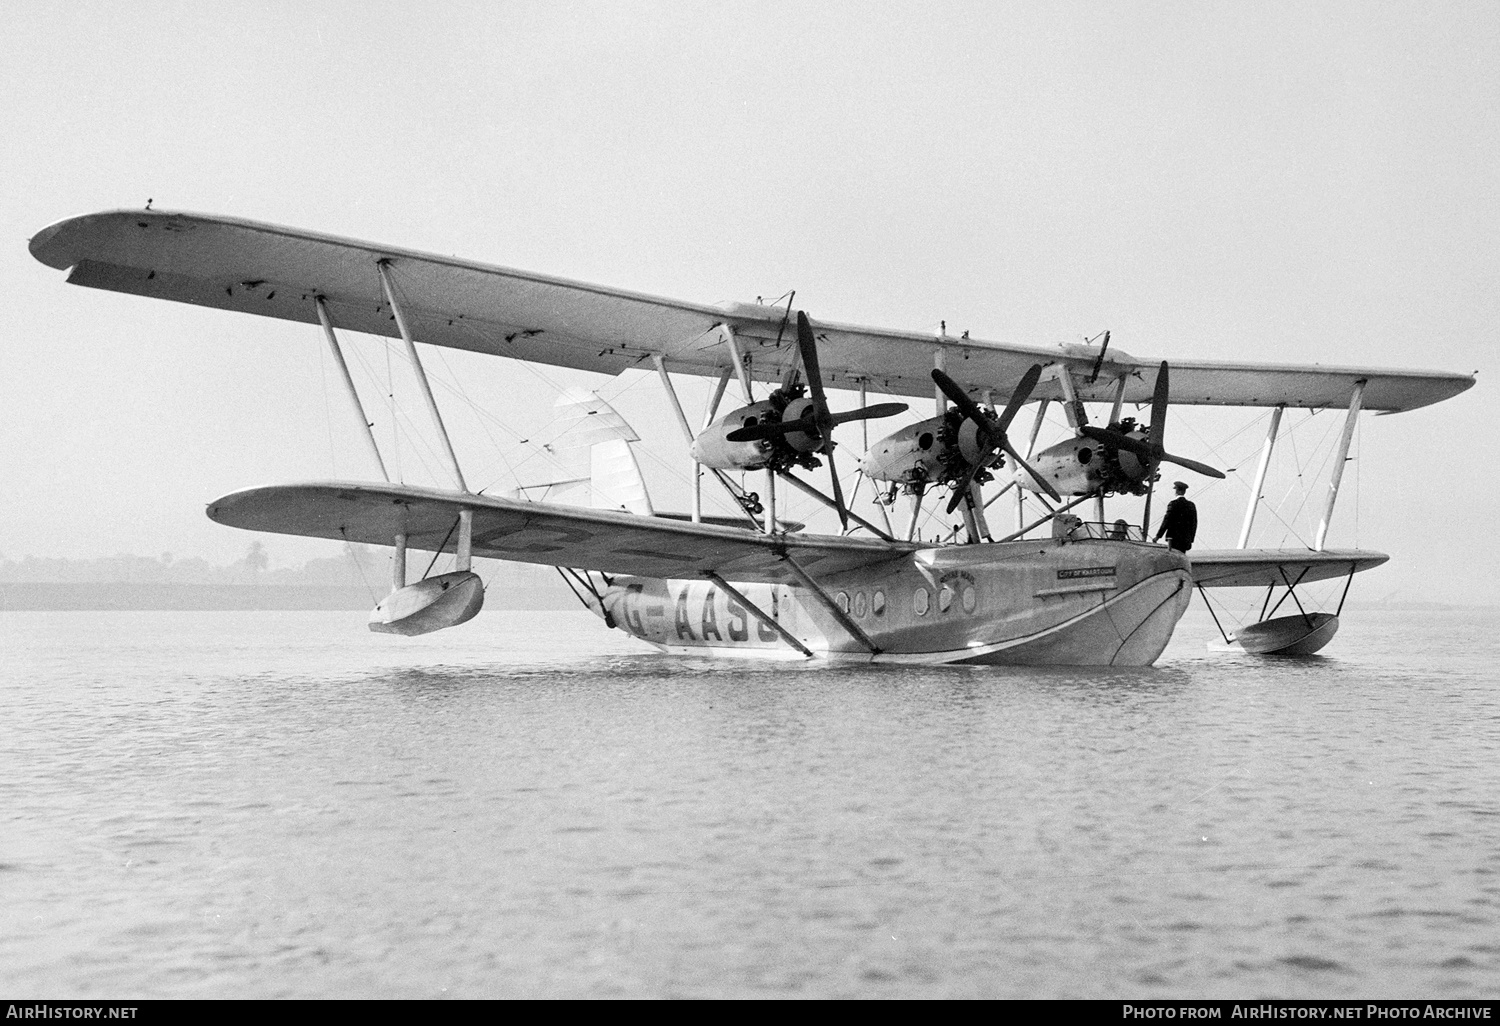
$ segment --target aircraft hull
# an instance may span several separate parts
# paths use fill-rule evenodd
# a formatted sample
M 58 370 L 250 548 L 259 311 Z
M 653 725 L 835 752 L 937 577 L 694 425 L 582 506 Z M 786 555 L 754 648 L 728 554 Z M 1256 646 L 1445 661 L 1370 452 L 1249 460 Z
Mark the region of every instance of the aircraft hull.
M 1050 539 L 926 550 L 880 566 L 817 578 L 832 599 L 869 641 L 869 647 L 806 588 L 764 584 L 733 584 L 734 589 L 770 616 L 801 645 L 823 660 L 902 664 L 970 664 L 1056 666 L 1147 666 L 1158 658 L 1190 600 L 1191 586 L 1186 558 L 1168 549 L 1140 543 L 1098 540 L 1067 542 Z M 806 656 L 730 594 L 708 581 L 618 578 L 604 596 L 604 608 L 618 627 L 670 653 L 799 660 Z

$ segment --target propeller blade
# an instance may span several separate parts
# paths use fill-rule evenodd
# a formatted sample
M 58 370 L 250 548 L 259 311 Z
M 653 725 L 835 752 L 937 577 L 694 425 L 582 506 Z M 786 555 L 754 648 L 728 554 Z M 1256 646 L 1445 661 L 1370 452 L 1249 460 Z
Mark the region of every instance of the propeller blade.
M 907 403 L 879 403 L 842 413 L 831 414 L 831 419 L 834 425 L 855 421 L 869 419 L 881 419 L 897 415 L 910 409 Z
M 976 464 L 971 469 L 961 487 L 955 488 L 946 509 L 946 514 L 951 514 L 965 497 L 971 494 L 971 490 L 981 466 Z
M 848 515 L 841 485 L 834 461 L 832 440 L 828 439 L 828 443 L 823 451 L 828 463 L 832 485 L 833 494 L 842 528 L 847 531 L 848 525 Z
M 725 436 L 729 442 L 742 442 L 777 437 L 796 432 L 802 432 L 813 435 L 818 434 L 817 425 L 811 418 L 799 418 L 788 421 L 761 423 L 738 429 Z
M 1007 440 L 1002 443 L 1007 454 L 1020 466 L 1025 469 L 1039 486 L 1044 491 L 1056 501 L 1061 501 L 1061 496 L 1050 483 L 1043 478 L 1036 469 L 1020 456 Z
M 1119 432 L 1087 425 L 1078 428 L 1080 434 L 1091 439 L 1132 453 L 1148 463 L 1153 463 L 1159 458 L 1156 450 L 1149 444 Z
M 1032 475 L 1041 488 L 1056 499 L 1060 498 L 1054 488 L 1017 454 L 1009 442 L 1005 430 L 1018 411 L 1028 400 L 1042 374 L 1041 364 L 1034 364 L 1023 376 L 1013 391 L 1005 409 L 997 421 L 991 421 L 954 380 L 941 370 L 933 369 L 931 375 L 933 379 L 964 416 L 973 422 L 979 430 L 978 441 L 984 450 L 1001 447 Z M 969 493 L 975 479 L 988 460 L 982 458 L 971 468 L 963 487 L 955 489 L 946 512 L 951 514 L 965 495 Z
M 984 416 L 980 408 L 954 380 L 941 370 L 934 368 L 931 373 L 932 378 L 948 398 L 965 417 L 988 430 L 990 423 Z
M 1011 421 L 1028 399 L 1039 381 L 1042 373 L 1042 365 L 1034 364 L 1023 376 L 1013 391 L 1011 397 L 996 426 L 999 432 L 1003 434 L 1008 428 Z
M 816 411 L 820 420 L 828 416 L 828 409 L 822 381 L 815 339 L 809 321 L 804 312 L 799 310 L 797 316 L 797 326 L 799 351 Z
M 726 435 L 726 440 L 736 442 L 748 441 L 776 437 L 798 431 L 814 435 L 820 434 L 817 423 L 812 418 L 804 417 L 787 421 L 763 423 L 739 429 Z M 830 415 L 831 426 L 867 419 L 876 419 L 894 416 L 906 411 L 910 407 L 903 403 L 885 403 L 861 408 L 843 413 Z
M 1161 461 L 1175 464 L 1212 478 L 1224 479 L 1226 475 L 1217 469 L 1202 463 L 1188 459 L 1164 453 L 1161 457 Z
M 1169 402 L 1169 367 L 1167 361 L 1162 361 L 1156 379 L 1153 396 L 1150 430 L 1148 442 L 1159 451 L 1164 444 L 1164 432 Z

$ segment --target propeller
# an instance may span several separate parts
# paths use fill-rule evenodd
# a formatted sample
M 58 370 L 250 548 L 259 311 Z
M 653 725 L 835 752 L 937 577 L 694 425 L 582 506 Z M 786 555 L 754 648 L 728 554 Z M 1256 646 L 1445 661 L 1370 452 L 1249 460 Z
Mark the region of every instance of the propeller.
M 829 410 L 821 376 L 815 339 L 808 318 L 801 310 L 797 312 L 797 339 L 803 370 L 807 379 L 812 405 L 800 418 L 768 424 L 758 424 L 731 432 L 726 437 L 727 441 L 739 442 L 802 433 L 822 440 L 821 452 L 828 462 L 836 505 L 844 529 L 848 526 L 847 511 L 834 461 L 832 429 L 840 424 L 859 420 L 894 416 L 909 409 L 905 403 L 883 403 L 836 415 Z
M 725 436 L 727 441 L 738 442 L 776 437 L 793 433 L 819 434 L 819 427 L 813 418 L 806 415 L 792 420 L 757 424 L 738 429 Z M 829 423 L 833 426 L 860 420 L 890 417 L 906 411 L 910 407 L 903 403 L 881 403 L 842 413 L 830 414 Z
M 1061 500 L 1053 486 L 1022 458 L 1010 444 L 1006 432 L 1011 421 L 1028 399 L 1041 377 L 1042 367 L 1037 363 L 1027 371 L 1015 388 L 1005 409 L 997 420 L 991 420 L 955 381 L 941 370 L 935 369 L 931 372 L 933 379 L 964 416 L 976 425 L 977 433 L 976 440 L 981 449 L 980 456 L 975 460 L 963 485 L 955 489 L 946 511 L 951 514 L 963 498 L 971 493 L 973 482 L 987 462 L 991 451 L 1001 449 L 1028 471 L 1039 486 L 1056 500 Z
M 1210 477 L 1224 479 L 1225 474 L 1217 469 L 1202 463 L 1167 453 L 1164 448 L 1164 430 L 1169 403 L 1169 366 L 1164 360 L 1159 369 L 1154 388 L 1150 428 L 1147 439 L 1143 441 L 1128 436 L 1118 431 L 1085 425 L 1079 428 L 1080 433 L 1094 440 L 1133 453 L 1144 463 L 1148 479 L 1154 472 L 1161 462 L 1171 463 Z

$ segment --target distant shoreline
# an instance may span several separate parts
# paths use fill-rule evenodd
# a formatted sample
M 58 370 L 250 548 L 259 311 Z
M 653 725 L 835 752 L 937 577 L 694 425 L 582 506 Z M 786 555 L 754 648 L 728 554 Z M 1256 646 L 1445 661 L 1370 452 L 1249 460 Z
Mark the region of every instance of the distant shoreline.
M 365 588 L 336 585 L 213 585 L 111 582 L 105 583 L 16 582 L 0 584 L 0 611 L 158 611 L 317 610 L 368 611 L 376 602 Z M 583 608 L 570 598 L 567 603 L 544 591 L 522 591 L 491 587 L 486 594 L 487 609 L 560 609 Z M 535 601 L 520 602 L 525 597 Z

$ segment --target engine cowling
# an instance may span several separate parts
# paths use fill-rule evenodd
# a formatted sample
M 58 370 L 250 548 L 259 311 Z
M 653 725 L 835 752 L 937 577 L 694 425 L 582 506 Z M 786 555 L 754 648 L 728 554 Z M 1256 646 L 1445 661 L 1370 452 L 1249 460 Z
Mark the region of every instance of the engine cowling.
M 780 420 L 780 413 L 771 401 L 761 401 L 736 410 L 715 421 L 697 435 L 690 449 L 693 459 L 707 467 L 723 470 L 762 470 L 770 464 L 774 448 L 773 440 L 764 439 L 731 443 L 726 437 L 729 433 L 770 420 Z
M 1145 494 L 1149 484 L 1146 465 L 1134 454 L 1087 437 L 1075 437 L 1051 446 L 1035 456 L 1031 462 L 1038 472 L 1062 494 L 1085 495 L 1100 491 L 1106 494 Z M 1145 440 L 1147 431 L 1128 420 L 1110 427 L 1130 438 Z M 1015 478 L 1020 486 L 1034 492 L 1040 490 L 1025 471 L 1018 471 Z
M 977 427 L 955 410 L 908 426 L 873 444 L 861 462 L 861 470 L 873 480 L 898 484 L 910 489 L 938 481 L 952 485 L 965 481 L 978 461 L 995 461 L 995 451 L 981 444 Z M 980 480 L 990 480 L 987 471 Z

